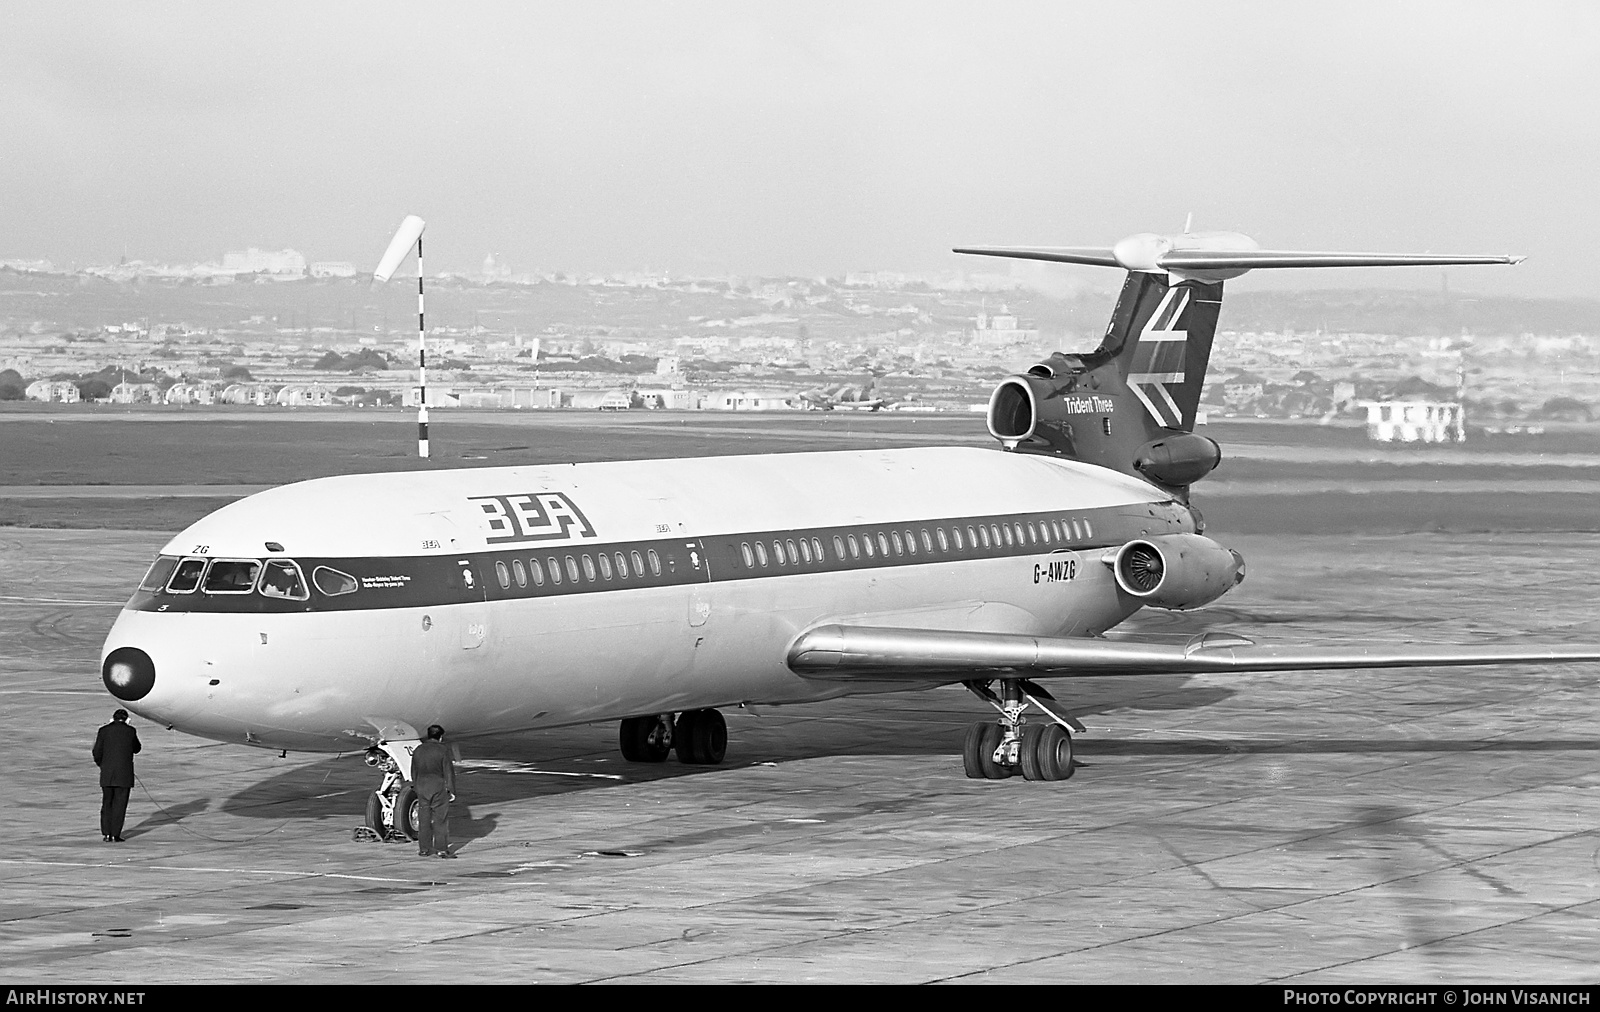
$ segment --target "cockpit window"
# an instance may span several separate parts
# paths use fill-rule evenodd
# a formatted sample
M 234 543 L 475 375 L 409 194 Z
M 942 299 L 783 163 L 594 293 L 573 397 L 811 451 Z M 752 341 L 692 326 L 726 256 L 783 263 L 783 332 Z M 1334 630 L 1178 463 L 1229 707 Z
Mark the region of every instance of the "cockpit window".
M 167 586 L 168 592 L 178 594 L 193 593 L 198 587 L 207 562 L 205 558 L 184 558 L 177 566 Z
M 298 565 L 289 560 L 273 559 L 265 563 L 259 586 L 260 592 L 264 597 L 304 600 L 309 597 Z
M 205 577 L 203 589 L 206 594 L 240 594 L 249 593 L 255 588 L 256 580 L 262 565 L 255 560 L 218 559 L 213 561 Z
M 146 592 L 156 592 L 162 589 L 172 575 L 179 561 L 177 557 L 159 556 L 152 565 L 138 588 Z
M 318 566 L 313 571 L 312 582 L 321 593 L 327 596 L 338 596 L 355 592 L 358 588 L 358 583 L 353 576 L 326 566 Z

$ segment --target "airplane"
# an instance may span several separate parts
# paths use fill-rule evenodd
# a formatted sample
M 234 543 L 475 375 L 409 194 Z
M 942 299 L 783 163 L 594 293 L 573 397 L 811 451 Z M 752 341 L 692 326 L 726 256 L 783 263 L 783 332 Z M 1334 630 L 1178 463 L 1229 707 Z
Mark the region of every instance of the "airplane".
M 375 839 L 416 837 L 409 756 L 427 725 L 441 723 L 455 740 L 617 720 L 621 755 L 635 763 L 719 764 L 727 753 L 726 706 L 797 703 L 962 683 L 999 717 L 971 724 L 960 749 L 967 778 L 1061 781 L 1072 776 L 1075 720 L 1043 682 L 1074 677 L 1600 661 L 1600 648 L 1379 645 L 1334 648 L 1257 646 L 1243 637 L 1211 632 L 1180 645 L 1105 637 L 1141 608 L 1193 610 L 1218 599 L 1246 577 L 1243 556 L 1209 537 L 1188 492 L 1221 462 L 1220 445 L 1192 431 L 1226 282 L 1255 269 L 1517 263 L 1521 257 L 1266 251 L 1239 233 L 1137 234 L 1108 247 L 981 247 L 956 252 L 1119 268 L 1127 274 L 1101 344 L 1088 354 L 1057 353 L 996 386 L 986 421 L 1000 448 L 933 447 L 501 467 L 325 477 L 262 491 L 207 515 L 166 544 L 110 629 L 101 654 L 102 683 L 129 711 L 186 734 L 275 750 L 366 753 L 382 780 L 367 800 L 366 827 Z
M 830 387 L 821 387 L 801 392 L 797 396 L 803 407 L 818 410 L 833 410 L 837 408 L 878 411 L 891 403 L 876 393 L 878 374 L 873 372 L 862 385 L 841 384 Z

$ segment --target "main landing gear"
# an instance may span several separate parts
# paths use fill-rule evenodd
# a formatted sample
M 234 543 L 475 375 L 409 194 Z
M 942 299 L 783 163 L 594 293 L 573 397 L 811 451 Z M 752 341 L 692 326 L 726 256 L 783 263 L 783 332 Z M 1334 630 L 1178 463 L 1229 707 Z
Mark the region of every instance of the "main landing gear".
M 418 835 L 417 825 L 420 818 L 420 806 L 410 776 L 411 753 L 420 742 L 415 740 L 386 742 L 369 747 L 365 754 L 365 762 L 384 774 L 380 787 L 368 796 L 365 815 L 365 825 L 355 831 L 355 839 L 394 842 L 416 841 Z
M 1000 695 L 996 695 L 988 681 L 967 681 L 964 686 L 999 711 L 1000 721 L 976 723 L 968 729 L 963 748 L 963 763 L 966 776 L 973 779 L 1005 779 L 1019 771 L 1030 781 L 1056 781 L 1068 779 L 1074 772 L 1073 750 L 1070 730 L 1084 731 L 1083 726 L 1070 717 L 1058 715 L 1040 700 L 1053 698 L 1046 690 L 1025 679 L 1000 679 Z M 1044 724 L 1027 724 L 1024 712 L 1031 703 L 1045 713 L 1051 722 Z
M 683 712 L 675 717 L 670 713 L 629 718 L 620 721 L 619 740 L 622 757 L 631 762 L 663 762 L 674 749 L 680 763 L 694 765 L 719 765 L 725 756 L 727 741 L 726 722 L 718 710 L 710 708 Z

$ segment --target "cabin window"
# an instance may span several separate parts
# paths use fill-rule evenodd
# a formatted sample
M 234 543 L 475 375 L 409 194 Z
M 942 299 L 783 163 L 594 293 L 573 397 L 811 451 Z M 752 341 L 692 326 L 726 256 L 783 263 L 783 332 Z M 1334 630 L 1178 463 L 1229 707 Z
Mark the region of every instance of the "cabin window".
M 1089 522 L 1086 518 L 1083 522 L 1084 537 L 1086 540 L 1093 538 L 1093 532 Z
M 548 564 L 551 580 L 554 585 L 560 585 L 563 581 L 559 560 L 555 557 L 548 557 Z
M 787 541 L 787 547 L 789 559 L 792 564 L 799 564 L 800 558 L 797 552 L 795 543 L 792 539 Z
M 498 582 L 503 590 L 508 590 L 510 586 L 510 573 L 508 568 L 504 561 L 497 560 L 494 565 Z
M 849 551 L 851 559 L 859 559 L 860 553 L 857 538 L 853 533 L 848 536 Z
M 139 585 L 140 591 L 153 592 L 161 590 L 166 584 L 176 568 L 179 561 L 178 557 L 158 556 Z
M 875 548 L 872 535 L 863 533 L 862 538 L 863 550 L 866 558 L 870 559 L 875 557 Z
M 740 548 L 741 554 L 744 564 L 747 569 L 752 569 L 755 565 L 754 556 L 749 542 L 742 542 Z
M 1019 522 L 1014 522 L 1012 526 L 1016 537 L 1016 543 L 1019 545 L 1026 545 L 1027 541 L 1025 531 L 1023 525 Z
M 1072 540 L 1081 540 L 1082 536 L 1080 532 L 1078 522 L 1074 520 L 1068 522 L 1071 534 Z
M 309 596 L 304 584 L 299 567 L 293 562 L 288 560 L 274 559 L 265 563 L 259 587 L 260 593 L 267 597 L 306 600 Z
M 900 532 L 896 531 L 891 532 L 895 553 L 897 556 L 905 554 L 905 549 Z
M 610 559 L 605 553 L 599 553 L 597 561 L 602 578 L 608 581 L 613 580 L 613 574 Z
M 968 543 L 973 549 L 977 549 L 980 544 L 980 538 L 972 525 L 967 526 Z M 987 536 L 986 533 L 982 539 L 982 546 L 987 548 Z
M 931 553 L 933 550 L 933 542 L 932 537 L 928 529 L 923 528 L 920 533 L 923 546 L 925 551 Z
M 880 531 L 876 534 L 881 556 L 888 557 L 890 550 L 890 546 L 889 541 L 885 533 Z
M 544 570 L 542 564 L 536 559 L 530 559 L 530 567 L 532 579 L 535 586 L 542 587 L 545 582 Z
M 647 553 L 648 557 L 651 574 L 657 577 L 661 575 L 662 569 L 660 559 L 658 553 L 653 549 L 649 549 Z
M 261 563 L 254 560 L 219 559 L 213 562 L 205 578 L 203 589 L 206 594 L 245 594 L 254 590 Z
M 565 567 L 567 575 L 571 583 L 578 583 L 580 578 L 578 565 L 574 556 L 570 555 L 565 557 Z
M 1051 531 L 1048 521 L 1041 520 L 1038 524 L 1039 532 L 1039 537 L 1042 542 L 1047 544 L 1051 542 Z
M 952 533 L 954 544 L 956 551 L 964 551 L 965 545 L 961 529 L 959 526 L 952 525 Z
M 1029 521 L 1023 528 L 1028 536 L 1028 544 L 1037 544 L 1039 540 L 1038 532 L 1033 522 Z
M 596 568 L 591 555 L 586 553 L 581 556 L 582 562 L 582 567 L 585 578 L 588 582 L 595 582 L 597 578 Z
M 614 553 L 614 557 L 616 569 L 619 578 L 624 579 L 628 578 L 628 571 L 627 560 L 621 551 Z
M 979 525 L 978 532 L 981 538 L 983 548 L 987 549 L 991 547 L 990 534 L 990 529 Z
M 1002 524 L 1001 529 L 1003 540 L 1007 547 L 1011 547 L 1014 543 L 1013 534 L 1013 530 L 1011 526 Z
M 989 524 L 989 530 L 992 536 L 992 542 L 995 547 L 1000 547 L 1002 543 L 1002 538 L 1000 528 L 993 524 Z
M 813 557 L 817 563 L 821 563 L 825 561 L 825 557 L 823 547 L 820 539 L 813 537 L 810 541 L 813 551 Z
M 318 566 L 313 570 L 312 583 L 323 595 L 331 597 L 354 593 L 358 588 L 358 581 L 351 575 L 327 566 Z
M 799 540 L 799 546 L 801 550 L 801 558 L 806 563 L 812 562 L 812 554 L 810 546 L 808 542 L 804 537 Z
M 525 588 L 527 585 L 528 578 L 525 566 L 520 559 L 512 559 L 512 572 L 516 583 L 519 588 Z
M 1066 540 L 1066 536 L 1059 522 L 1053 519 L 1047 522 L 1053 533 L 1056 540 L 1061 541 Z
M 198 589 L 201 577 L 205 569 L 207 560 L 200 558 L 185 558 L 177 565 L 167 586 L 168 592 L 182 594 L 191 593 Z
M 935 528 L 935 533 L 939 546 L 940 552 L 948 552 L 950 548 L 949 542 L 946 533 L 942 527 Z
M 843 538 L 835 534 L 832 539 L 836 558 L 840 561 L 845 561 L 846 555 Z
M 760 542 L 755 542 L 754 550 L 759 564 L 764 569 L 768 564 L 768 556 L 764 544 Z
M 645 571 L 643 559 L 640 553 L 636 549 L 630 553 L 634 574 L 637 578 L 643 578 Z
M 786 557 L 782 542 L 775 538 L 772 544 L 772 553 L 774 561 L 781 566 L 786 564 Z

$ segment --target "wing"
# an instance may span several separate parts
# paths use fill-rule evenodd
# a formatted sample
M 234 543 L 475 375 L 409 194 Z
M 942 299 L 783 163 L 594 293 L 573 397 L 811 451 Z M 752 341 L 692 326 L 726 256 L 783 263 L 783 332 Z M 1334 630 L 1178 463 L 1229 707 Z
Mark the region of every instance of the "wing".
M 1517 665 L 1600 661 L 1600 648 L 1471 646 L 1368 646 L 1335 648 L 1261 647 L 1241 637 L 1211 634 L 1182 646 L 1087 638 L 1041 637 L 1017 634 L 830 625 L 812 628 L 796 638 L 787 657 L 789 667 L 802 676 L 817 679 L 879 681 L 952 681 L 1014 674 L 1020 677 L 1070 677 L 1282 671 L 1483 665 Z

